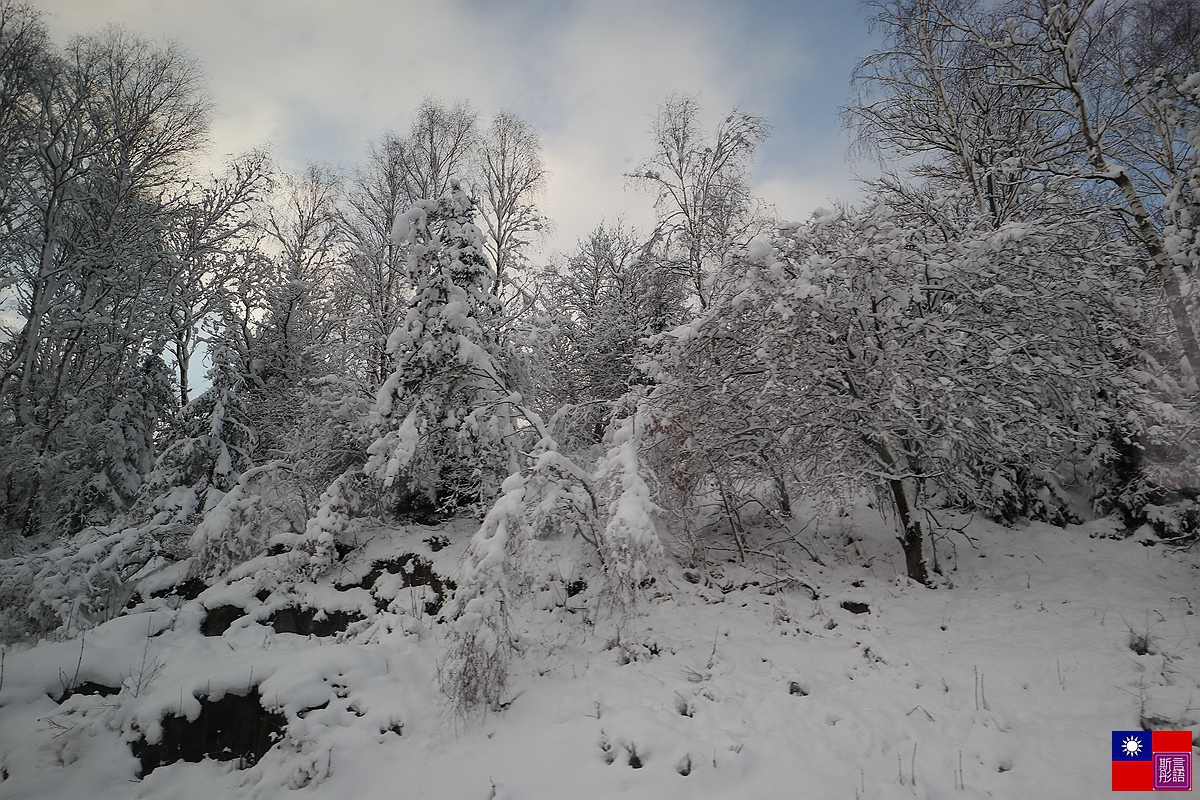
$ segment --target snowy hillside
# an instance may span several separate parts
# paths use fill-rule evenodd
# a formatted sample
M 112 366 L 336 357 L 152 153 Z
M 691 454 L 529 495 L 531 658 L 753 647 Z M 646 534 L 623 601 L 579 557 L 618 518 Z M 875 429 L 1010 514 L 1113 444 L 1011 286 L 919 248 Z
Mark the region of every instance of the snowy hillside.
M 885 524 L 866 510 L 835 527 L 755 532 L 752 560 L 670 571 L 628 619 L 606 611 L 573 570 L 581 549 L 569 540 L 544 542 L 548 578 L 508 610 L 518 645 L 503 710 L 459 716 L 437 686 L 447 627 L 435 616 L 474 523 L 369 531 L 324 582 L 255 595 L 267 559 L 248 563 L 243 578 L 211 587 L 191 601 L 171 596 L 133 603 L 128 612 L 75 638 L 6 650 L 0 700 L 0 798 L 564 798 L 783 798 L 1097 797 L 1108 792 L 1110 729 L 1200 727 L 1200 583 L 1195 555 L 1102 536 L 1104 521 L 1062 530 L 1037 523 L 1013 531 L 977 521 L 967 528 L 978 548 L 959 536 L 938 589 L 924 588 L 901 576 L 900 554 Z M 241 751 L 192 763 L 229 745 Z
M 461 25 L 438 37 L 437 72 L 463 76 L 477 100 L 442 98 L 387 47 L 379 74 L 424 98 L 403 116 L 401 93 L 310 78 L 291 130 L 325 134 L 319 95 L 380 107 L 356 165 L 323 156 L 302 165 L 264 143 L 209 171 L 207 145 L 220 127 L 201 65 L 180 46 L 113 25 L 55 44 L 47 14 L 24 0 L 0 0 L 0 799 L 471 798 L 1093 798 L 1109 793 L 1111 769 L 1173 779 L 1200 724 L 1200 43 L 1200 0 L 879 0 L 863 4 L 876 50 L 858 61 L 839 115 L 871 168 L 857 200 L 777 209 L 757 192 L 823 150 L 805 135 L 765 158 L 773 122 L 747 105 L 773 97 L 804 117 L 810 104 L 756 74 L 704 99 L 688 79 L 669 88 L 645 122 L 646 141 L 610 158 L 570 141 L 541 85 L 513 109 L 479 82 Z M 639 216 L 613 208 L 568 250 L 548 253 L 552 183 L 603 199 L 582 158 L 641 192 Z M 346 39 L 277 26 L 309 51 L 305 72 L 361 60 Z M 587 104 L 607 107 L 590 81 L 567 69 L 550 83 Z M 513 52 L 532 53 L 536 43 L 468 4 Z M 454 4 L 388 2 L 416 22 Z M 607 67 L 620 60 L 569 39 L 563 48 Z M 731 30 L 747 4 L 709 4 L 727 21 Z M 226 40 L 233 7 L 209 19 Z M 620 86 L 623 117 L 639 108 Z M 280 110 L 268 89 L 253 106 Z

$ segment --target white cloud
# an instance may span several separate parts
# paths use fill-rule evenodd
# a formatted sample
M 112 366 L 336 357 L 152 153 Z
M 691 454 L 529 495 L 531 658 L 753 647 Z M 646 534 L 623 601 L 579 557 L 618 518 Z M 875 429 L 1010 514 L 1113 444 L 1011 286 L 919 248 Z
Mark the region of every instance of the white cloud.
M 795 178 L 770 178 L 755 186 L 755 193 L 769 204 L 773 205 L 779 218 L 783 220 L 804 221 L 808 219 L 813 211 L 819 207 L 830 207 L 837 199 L 852 199 L 856 193 L 854 185 L 849 181 L 833 179 L 820 180 Z
M 668 92 L 699 93 L 711 122 L 736 105 L 768 117 L 790 142 L 793 117 L 832 118 L 845 93 L 838 87 L 830 99 L 823 95 L 844 78 L 831 78 L 828 57 L 819 57 L 805 26 L 843 4 L 836 0 L 735 4 L 695 0 L 634 0 L 489 2 L 409 0 L 252 0 L 110 0 L 43 0 L 56 40 L 114 21 L 150 38 L 170 37 L 200 59 L 219 109 L 212 123 L 213 160 L 269 142 L 283 166 L 294 169 L 309 160 L 355 165 L 368 143 L 390 128 L 402 130 L 423 95 L 470 100 L 484 117 L 507 107 L 529 120 L 541 132 L 551 176 L 546 205 L 558 232 L 550 245 L 567 248 L 603 219 L 621 216 L 644 227 L 649 221 L 651 197 L 626 190 L 624 175 L 649 149 L 650 116 Z M 832 168 L 824 155 L 817 174 L 797 175 L 794 166 L 772 157 L 773 176 L 761 182 L 763 193 L 784 213 L 816 196 L 826 206 L 825 189 L 848 185 L 840 151 Z M 831 147 L 827 131 L 804 145 L 820 152 Z

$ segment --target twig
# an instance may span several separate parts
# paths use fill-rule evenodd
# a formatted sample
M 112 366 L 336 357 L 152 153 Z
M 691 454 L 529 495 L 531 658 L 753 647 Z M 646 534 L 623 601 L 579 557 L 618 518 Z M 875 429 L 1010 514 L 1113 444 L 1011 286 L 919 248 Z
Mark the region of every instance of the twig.
M 81 669 L 81 665 L 86 641 L 86 631 L 81 634 L 81 646 L 76 668 L 71 684 L 68 688 L 68 690 L 73 690 L 78 684 L 78 680 Z
M 975 691 L 976 711 L 983 710 L 990 710 L 986 700 L 985 685 L 985 677 L 979 673 L 977 664 L 974 668 L 975 680 Z
M 913 714 L 916 710 L 921 710 L 931 722 L 935 720 L 930 713 L 920 705 L 916 705 L 910 712 L 907 712 L 906 716 Z

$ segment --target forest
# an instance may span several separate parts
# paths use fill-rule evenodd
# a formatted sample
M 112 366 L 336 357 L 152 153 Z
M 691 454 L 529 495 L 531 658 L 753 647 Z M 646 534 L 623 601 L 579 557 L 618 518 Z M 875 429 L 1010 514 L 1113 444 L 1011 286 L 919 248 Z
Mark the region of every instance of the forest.
M 371 527 L 469 521 L 456 585 L 440 613 L 446 641 L 440 688 L 459 708 L 500 708 L 515 653 L 508 611 L 545 577 L 539 549 L 567 539 L 580 547 L 578 583 L 605 613 L 633 615 L 669 569 L 701 570 L 717 556 L 743 562 L 757 551 L 754 531 L 798 519 L 835 520 L 860 503 L 887 521 L 904 576 L 918 586 L 946 586 L 967 517 L 1012 526 L 1111 519 L 1116 539 L 1149 529 L 1155 546 L 1188 550 L 1200 536 L 1200 5 L 1192 0 L 1016 0 L 998 6 L 966 0 L 879 0 L 868 8 L 885 44 L 859 64 L 842 114 L 862 156 L 883 166 L 860 200 L 793 221 L 752 194 L 754 155 L 771 131 L 767 120 L 737 108 L 706 129 L 697 96 L 666 96 L 629 179 L 656 211 L 652 230 L 604 220 L 570 252 L 538 264 L 531 254 L 550 224 L 539 204 L 548 179 L 536 129 L 511 112 L 483 119 L 468 101 L 427 97 L 402 131 L 380 132 L 353 170 L 313 164 L 293 175 L 278 169 L 266 148 L 234 157 L 218 175 L 198 168 L 212 110 L 199 65 L 180 48 L 113 27 L 54 44 L 34 6 L 0 0 L 0 639 L 11 643 L 79 633 L 172 586 L 216 587 L 252 576 L 257 591 L 278 592 L 334 574 Z

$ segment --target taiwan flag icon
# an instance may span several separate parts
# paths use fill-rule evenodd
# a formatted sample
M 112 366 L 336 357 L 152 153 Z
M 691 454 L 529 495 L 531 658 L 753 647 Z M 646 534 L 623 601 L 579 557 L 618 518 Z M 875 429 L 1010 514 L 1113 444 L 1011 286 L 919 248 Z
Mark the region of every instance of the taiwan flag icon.
M 1152 732 L 1140 731 L 1112 731 L 1112 791 L 1153 791 L 1154 776 L 1152 748 Z
M 1192 735 L 1190 731 L 1139 731 L 1112 731 L 1112 791 L 1191 791 L 1191 764 Z

